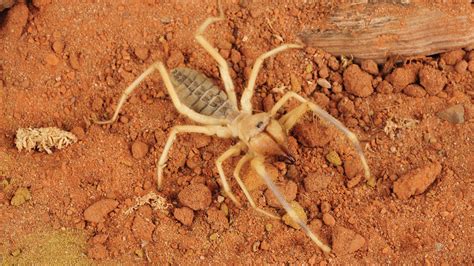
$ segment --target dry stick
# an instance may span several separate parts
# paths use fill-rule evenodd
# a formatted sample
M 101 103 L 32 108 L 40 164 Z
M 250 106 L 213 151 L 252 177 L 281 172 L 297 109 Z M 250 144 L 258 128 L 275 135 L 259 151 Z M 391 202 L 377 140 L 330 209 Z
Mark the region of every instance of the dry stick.
M 397 55 L 403 57 L 422 55 L 430 55 L 461 48 L 474 46 L 474 13 L 460 13 L 448 14 L 436 9 L 422 8 L 415 6 L 396 6 L 383 4 L 366 5 L 362 12 L 355 12 L 353 8 L 346 10 L 340 10 L 330 18 L 331 24 L 335 26 L 336 30 L 321 31 L 317 29 L 308 29 L 299 34 L 305 44 L 316 48 L 320 48 L 336 56 L 345 55 L 352 55 L 358 59 L 371 59 L 379 63 L 384 63 L 387 57 Z M 377 8 L 385 7 L 389 10 L 393 9 L 393 12 L 387 12 L 377 15 Z

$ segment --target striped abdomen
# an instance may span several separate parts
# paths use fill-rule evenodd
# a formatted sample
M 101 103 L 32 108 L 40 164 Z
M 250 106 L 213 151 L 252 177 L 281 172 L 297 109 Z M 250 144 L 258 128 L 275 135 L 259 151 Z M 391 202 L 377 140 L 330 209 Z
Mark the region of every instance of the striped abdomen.
M 188 68 L 176 68 L 171 71 L 171 81 L 176 90 L 178 97 L 182 103 L 198 113 L 216 118 L 230 118 L 236 111 L 228 99 L 227 94 L 218 87 L 207 77 L 203 74 L 195 70 Z

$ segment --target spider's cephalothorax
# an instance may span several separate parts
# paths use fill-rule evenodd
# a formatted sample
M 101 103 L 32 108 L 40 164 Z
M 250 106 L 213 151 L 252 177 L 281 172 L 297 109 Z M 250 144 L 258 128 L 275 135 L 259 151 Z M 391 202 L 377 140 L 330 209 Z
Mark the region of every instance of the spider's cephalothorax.
M 321 241 L 298 216 L 294 210 L 287 202 L 265 170 L 264 159 L 269 156 L 280 156 L 291 162 L 295 161 L 288 151 L 287 134 L 296 123 L 309 109 L 323 120 L 331 124 L 347 136 L 356 149 L 364 169 L 366 178 L 372 186 L 375 180 L 371 177 L 367 163 L 357 137 L 340 122 L 317 105 L 309 101 L 295 92 L 286 92 L 269 112 L 253 114 L 251 99 L 253 95 L 256 79 L 263 62 L 267 58 L 290 48 L 302 48 L 300 44 L 284 44 L 261 55 L 256 59 L 240 101 L 239 109 L 232 79 L 231 79 L 227 62 L 205 38 L 203 34 L 206 28 L 211 24 L 225 18 L 219 5 L 220 17 L 209 17 L 199 28 L 195 37 L 196 41 L 217 61 L 225 92 L 221 90 L 208 78 L 198 71 L 188 68 L 177 68 L 172 70 L 170 75 L 161 61 L 156 62 L 147 69 L 123 92 L 112 118 L 106 121 L 95 121 L 99 124 L 106 124 L 114 122 L 117 118 L 122 107 L 128 97 L 148 75 L 158 70 L 175 108 L 182 114 L 202 125 L 182 125 L 174 126 L 165 145 L 157 166 L 157 183 L 159 190 L 162 184 L 163 170 L 166 166 L 170 149 L 178 133 L 199 133 L 216 136 L 222 138 L 233 138 L 237 140 L 236 144 L 231 147 L 216 160 L 216 165 L 224 192 L 236 205 L 240 204 L 229 185 L 222 166 L 223 161 L 231 157 L 246 153 L 238 162 L 233 173 L 234 177 L 251 206 L 259 212 L 273 218 L 280 219 L 280 217 L 256 205 L 245 185 L 240 178 L 240 171 L 245 164 L 250 162 L 251 166 L 267 184 L 290 217 L 299 224 L 308 236 L 325 252 L 329 252 L 330 248 Z M 286 102 L 292 98 L 300 102 L 299 106 L 276 119 L 277 114 Z

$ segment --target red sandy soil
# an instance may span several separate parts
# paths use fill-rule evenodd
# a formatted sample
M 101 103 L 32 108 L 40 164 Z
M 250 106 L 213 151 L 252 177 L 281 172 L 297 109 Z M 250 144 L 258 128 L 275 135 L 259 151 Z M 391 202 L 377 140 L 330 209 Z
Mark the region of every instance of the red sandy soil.
M 373 175 L 377 178 L 375 189 L 365 185 L 354 149 L 342 134 L 309 114 L 291 132 L 290 149 L 297 161 L 292 166 L 269 157 L 268 163 L 287 199 L 299 202 L 306 212 L 310 226 L 335 251 L 324 255 L 303 232 L 259 214 L 252 209 L 232 177 L 230 184 L 243 206 L 239 208 L 221 194 L 215 160 L 235 141 L 192 134 L 179 136 L 171 151 L 162 192 L 156 189 L 155 166 L 172 125 L 193 124 L 175 110 L 158 74 L 146 80 L 125 105 L 117 122 L 106 126 L 91 124 L 91 118 L 109 118 L 124 88 L 153 62 L 163 60 L 169 69 L 183 65 L 201 71 L 222 87 L 216 62 L 194 41 L 194 32 L 206 17 L 218 14 L 213 1 L 55 1 L 42 0 L 15 6 L 2 16 L 0 52 L 0 249 L 3 258 L 25 254 L 20 237 L 39 231 L 75 228 L 86 235 L 88 245 L 82 252 L 96 262 L 199 264 L 237 263 L 356 264 L 473 264 L 473 194 L 474 148 L 473 139 L 474 51 L 460 50 L 421 60 L 413 60 L 382 73 L 382 68 L 369 61 L 343 68 L 340 59 L 315 49 L 289 50 L 266 61 L 257 81 L 254 110 L 267 110 L 288 90 L 293 90 L 316 102 L 354 131 L 361 141 Z M 239 97 L 256 56 L 284 42 L 295 42 L 300 31 L 323 23 L 334 4 L 270 4 L 257 1 L 225 1 L 226 19 L 210 27 L 205 34 L 228 61 Z M 50 126 L 72 131 L 80 139 L 77 143 L 50 155 L 38 152 L 18 152 L 13 143 L 17 128 Z M 254 179 L 255 174 L 244 168 L 243 175 L 258 206 L 278 215 L 284 214 L 269 192 Z M 135 204 L 135 200 L 153 191 L 165 199 L 167 210 L 156 210 L 146 204 L 126 212 Z M 453 124 L 437 113 L 459 103 L 464 113 L 464 123 Z M 17 188 L 27 188 L 32 198 L 22 204 L 11 204 Z M 230 177 L 239 157 L 224 163 L 226 174 Z M 342 163 L 330 163 L 325 157 L 330 152 L 337 152 Z M 316 84 L 319 78 L 327 79 L 333 88 L 328 89 Z M 289 110 L 297 105 L 293 101 L 285 109 Z

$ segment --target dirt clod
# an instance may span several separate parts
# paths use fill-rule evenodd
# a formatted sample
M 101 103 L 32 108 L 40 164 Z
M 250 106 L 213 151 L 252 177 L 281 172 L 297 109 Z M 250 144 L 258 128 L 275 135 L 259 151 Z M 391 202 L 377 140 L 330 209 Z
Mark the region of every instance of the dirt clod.
M 426 90 L 430 95 L 435 95 L 442 91 L 447 82 L 446 78 L 441 71 L 438 70 L 431 67 L 425 66 L 427 67 L 422 68 L 419 73 L 420 83 Z
M 194 217 L 194 211 L 187 207 L 183 207 L 181 208 L 176 208 L 173 213 L 175 218 L 184 225 L 190 226 L 191 225 L 192 225 Z
M 338 153 L 334 151 L 330 151 L 326 156 L 326 158 L 328 161 L 329 162 L 335 166 L 341 166 L 342 164 L 341 158 L 339 157 Z
M 416 84 L 410 84 L 404 88 L 403 91 L 406 95 L 420 98 L 425 96 L 426 94 L 426 92 L 424 88 Z
M 454 65 L 460 61 L 461 61 L 465 54 L 465 53 L 466 52 L 461 49 L 457 50 L 456 50 L 448 52 L 441 54 L 441 59 L 448 65 Z
M 254 168 L 248 167 L 244 168 L 243 168 L 242 172 L 243 178 L 242 178 L 244 183 L 249 191 L 253 191 L 257 189 L 262 189 L 266 187 L 266 185 L 262 178 L 259 176 L 257 172 L 252 169 Z M 278 169 L 272 165 L 268 164 L 265 164 L 265 169 L 266 167 L 267 172 L 274 182 L 278 177 Z
M 357 175 L 363 173 L 363 167 L 358 157 L 348 157 L 344 162 L 344 170 L 347 177 L 351 179 L 355 177 Z
M 344 85 L 345 89 L 350 93 L 356 96 L 362 97 L 366 97 L 372 94 L 374 90 L 372 86 L 372 76 L 366 72 L 362 71 L 358 65 L 352 64 L 345 70 L 343 75 Z
M 54 66 L 58 65 L 59 61 L 59 59 L 55 54 L 51 53 L 50 53 L 45 56 L 44 60 L 47 65 Z
M 149 243 L 152 239 L 152 234 L 155 228 L 155 226 L 150 220 L 145 218 L 140 215 L 136 215 L 133 222 L 132 227 L 132 232 L 136 239 L 143 241 L 148 241 Z
M 210 205 L 212 198 L 211 192 L 208 187 L 202 184 L 191 184 L 179 192 L 178 197 L 181 204 L 194 210 L 202 210 L 206 209 Z
M 316 173 L 309 173 L 307 177 L 304 180 L 304 186 L 306 191 L 311 192 L 316 192 L 325 190 L 328 186 L 332 179 L 330 176 L 326 175 L 320 175 Z
M 464 118 L 464 107 L 462 104 L 458 104 L 450 107 L 437 113 L 437 116 L 442 119 L 454 124 L 460 124 L 464 123 L 465 119 Z
M 406 86 L 412 83 L 415 83 L 417 78 L 416 73 L 414 70 L 405 68 L 396 68 L 391 74 L 387 76 L 386 80 L 390 82 L 394 88 L 394 92 L 399 92 L 403 90 Z
M 149 148 L 147 144 L 140 141 L 135 141 L 132 145 L 131 149 L 132 155 L 135 159 L 140 159 L 146 156 L 147 153 Z
M 296 125 L 293 131 L 295 138 L 303 145 L 310 148 L 319 147 L 324 147 L 332 138 L 330 134 L 328 129 L 318 123 L 311 122 L 309 123 L 301 123 Z
M 328 213 L 324 213 L 322 218 L 324 223 L 325 224 L 332 227 L 333 226 L 336 224 L 336 221 L 332 215 Z
M 27 189 L 29 188 L 21 187 L 17 189 L 10 203 L 14 206 L 19 206 L 23 204 L 27 201 L 31 199 L 31 195 L 29 190 Z
M 102 222 L 107 214 L 113 210 L 118 206 L 119 202 L 115 200 L 111 199 L 102 199 L 89 206 L 84 212 L 84 219 L 87 221 L 97 223 Z
M 228 221 L 225 212 L 216 208 L 209 208 L 207 211 L 207 220 L 213 230 L 222 230 L 228 227 L 229 226 Z
M 336 255 L 341 256 L 353 253 L 361 248 L 365 245 L 365 239 L 359 234 L 349 229 L 345 228 L 341 226 L 336 226 L 333 235 L 333 250 Z
M 104 259 L 108 256 L 108 252 L 106 247 L 102 244 L 95 244 L 88 249 L 87 252 L 88 257 L 93 259 L 100 260 Z
M 371 60 L 364 60 L 361 62 L 361 66 L 362 70 L 363 70 L 373 75 L 378 75 L 379 72 L 377 63 L 375 61 Z
M 442 166 L 438 162 L 428 164 L 420 168 L 415 169 L 407 173 L 402 176 L 394 183 L 393 190 L 396 195 L 401 199 L 406 200 L 412 196 L 421 194 L 433 183 L 436 178 L 441 172 Z

